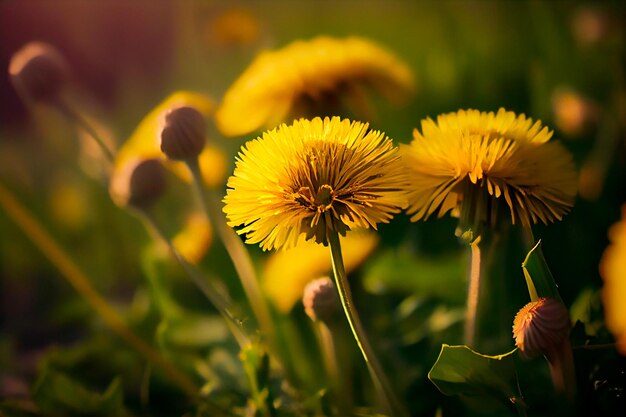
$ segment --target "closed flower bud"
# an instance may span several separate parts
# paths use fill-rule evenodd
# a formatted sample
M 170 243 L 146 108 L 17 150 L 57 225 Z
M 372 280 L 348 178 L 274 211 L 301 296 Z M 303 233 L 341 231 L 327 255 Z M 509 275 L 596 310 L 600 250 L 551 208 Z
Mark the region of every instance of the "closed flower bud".
M 122 207 L 131 207 L 141 209 L 145 209 L 149 207 L 164 193 L 166 185 L 164 168 L 158 159 L 147 159 L 145 160 L 139 160 L 134 163 L 129 163 L 120 173 L 113 177 L 110 188 L 110 193 L 113 200 L 116 204 Z
M 338 310 L 339 302 L 337 292 L 333 282 L 329 277 L 324 277 L 312 281 L 307 284 L 304 290 L 303 298 L 303 302 L 306 314 L 314 321 L 319 321 L 326 322 L 330 320 Z
M 68 65 L 63 57 L 56 48 L 48 44 L 40 42 L 30 42 L 12 56 L 9 67 L 9 73 L 12 83 L 19 92 L 35 100 L 48 101 L 48 102 L 55 101 L 61 91 L 65 86 L 69 77 Z
M 204 117 L 199 111 L 192 107 L 185 106 L 168 110 L 164 115 L 163 126 L 160 135 L 160 144 L 161 150 L 169 159 L 176 160 L 186 160 L 197 158 L 203 150 L 205 143 L 205 139 L 206 123 Z
M 562 303 L 552 298 L 541 298 L 536 301 L 531 302 L 524 306 L 517 314 L 514 320 L 513 333 L 516 345 L 524 356 L 531 358 L 544 354 L 550 360 L 556 353 L 560 351 L 563 344 L 568 338 L 571 325 L 568 311 Z

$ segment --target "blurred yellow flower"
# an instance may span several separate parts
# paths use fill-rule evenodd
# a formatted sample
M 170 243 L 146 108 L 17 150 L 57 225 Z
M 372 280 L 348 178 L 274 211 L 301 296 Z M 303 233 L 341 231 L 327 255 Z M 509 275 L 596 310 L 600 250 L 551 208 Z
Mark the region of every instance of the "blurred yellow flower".
M 287 250 L 274 252 L 269 258 L 262 273 L 264 291 L 280 312 L 287 313 L 302 296 L 306 284 L 315 279 L 328 274 L 333 270 L 327 248 L 301 238 L 295 247 Z M 356 231 L 340 238 L 345 266 L 348 273 L 358 267 L 374 250 L 378 242 L 378 238 L 376 234 L 366 231 Z
M 173 237 L 172 241 L 173 245 L 186 260 L 193 264 L 198 264 L 211 245 L 213 236 L 211 227 L 205 215 L 198 213 L 192 213 L 188 217 L 182 230 Z
M 86 225 L 91 213 L 90 201 L 85 188 L 80 182 L 64 175 L 62 175 L 57 178 L 55 178 L 50 188 L 47 207 L 49 208 L 54 219 L 65 228 L 75 231 L 81 230 Z
M 567 135 L 573 136 L 581 134 L 592 121 L 596 119 L 599 111 L 593 103 L 588 99 L 573 91 L 565 89 L 558 89 L 552 95 L 552 105 L 554 116 L 554 121 L 558 129 Z
M 112 176 L 122 175 L 126 165 L 139 159 L 148 159 L 159 158 L 163 160 L 165 165 L 185 181 L 191 182 L 191 174 L 183 162 L 175 162 L 166 159 L 161 152 L 158 135 L 161 128 L 161 118 L 165 111 L 174 107 L 190 106 L 194 107 L 206 116 L 210 115 L 214 109 L 214 105 L 210 99 L 203 95 L 197 93 L 178 91 L 169 96 L 148 114 L 140 123 L 129 139 L 125 142 L 116 155 Z M 226 158 L 218 148 L 206 145 L 199 158 L 204 180 L 207 185 L 211 187 L 221 185 L 226 175 Z
M 609 231 L 609 238 L 611 243 L 605 251 L 601 260 L 600 269 L 600 273 L 604 282 L 604 286 L 602 292 L 603 302 L 605 310 L 605 318 L 607 327 L 614 335 L 617 341 L 617 346 L 622 355 L 626 355 L 626 304 L 624 301 L 626 298 L 626 204 L 622 208 L 622 219 L 611 227 Z
M 398 150 L 381 131 L 368 131 L 368 124 L 335 118 L 301 120 L 264 133 L 262 137 L 248 142 L 239 153 L 234 174 L 229 178 L 224 210 L 232 227 L 243 226 L 237 233 L 246 235 L 248 243 L 259 243 L 264 250 L 294 246 L 302 233 L 319 243 L 327 244 L 330 232 L 342 235 L 354 228 L 376 228 L 376 223 L 387 222 L 406 205 L 405 191 L 406 181 Z
M 471 110 L 464 110 L 438 116 L 436 123 L 430 118 L 421 121 L 422 132 L 414 129 L 414 138 L 410 145 L 401 145 L 411 184 L 408 213 L 413 215 L 411 221 L 425 219 L 437 211 L 439 217 L 451 210 L 461 217 L 461 233 L 484 222 L 494 224 L 499 201 L 502 197 L 508 206 L 513 224 L 518 220 L 525 227 L 540 220 L 544 223 L 561 220 L 573 205 L 576 192 L 577 177 L 571 155 L 561 144 L 549 141 L 553 133 L 538 121 L 534 123 L 522 114 L 518 116 L 501 108 L 496 114 Z
M 350 105 L 365 107 L 363 87 L 370 87 L 394 102 L 407 97 L 414 89 L 413 75 L 408 66 L 384 48 L 368 40 L 356 37 L 341 39 L 321 36 L 308 41 L 296 41 L 279 50 L 262 52 L 227 91 L 222 102 L 215 115 L 217 126 L 223 134 L 233 136 L 246 134 L 261 128 L 272 128 L 280 123 L 300 117 L 327 116 L 329 111 L 336 114 L 335 109 L 324 109 L 324 105 L 341 103 L 341 97 L 347 97 Z M 326 111 L 325 115 L 316 109 Z
M 206 34 L 209 41 L 222 46 L 234 46 L 238 45 L 243 46 L 249 45 L 256 41 L 261 36 L 261 30 L 259 22 L 257 18 L 250 10 L 239 7 L 234 7 L 223 11 L 212 19 L 207 26 Z

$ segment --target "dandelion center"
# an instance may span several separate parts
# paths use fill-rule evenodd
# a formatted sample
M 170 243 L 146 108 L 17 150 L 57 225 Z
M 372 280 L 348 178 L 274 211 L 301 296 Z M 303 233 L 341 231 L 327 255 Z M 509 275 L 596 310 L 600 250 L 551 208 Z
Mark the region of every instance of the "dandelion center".
M 323 184 L 313 196 L 309 187 L 301 187 L 296 194 L 295 200 L 299 202 L 304 207 L 313 211 L 324 212 L 330 209 L 335 198 L 335 194 L 331 186 L 327 184 Z

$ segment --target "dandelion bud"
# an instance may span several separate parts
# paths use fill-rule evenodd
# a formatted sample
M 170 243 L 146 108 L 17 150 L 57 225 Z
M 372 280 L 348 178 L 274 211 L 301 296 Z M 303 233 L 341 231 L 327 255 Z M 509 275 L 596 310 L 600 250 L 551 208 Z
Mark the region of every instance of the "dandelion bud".
M 164 116 L 163 126 L 160 135 L 160 144 L 161 150 L 169 159 L 176 160 L 185 160 L 198 157 L 204 148 L 205 140 L 206 123 L 204 117 L 199 111 L 192 107 L 186 106 L 168 110 Z
M 21 93 L 35 100 L 48 101 L 54 101 L 65 86 L 69 77 L 68 65 L 63 57 L 56 48 L 48 44 L 40 42 L 30 42 L 12 56 L 9 66 L 9 74 L 14 87 Z
M 339 303 L 336 289 L 332 280 L 328 277 L 323 277 L 309 282 L 304 289 L 303 302 L 306 314 L 314 321 L 320 321 L 325 322 L 331 319 L 338 309 Z
M 541 298 L 536 301 L 530 302 L 519 311 L 514 319 L 513 332 L 515 343 L 524 356 L 531 358 L 543 354 L 550 360 L 553 355 L 561 350 L 561 346 L 568 338 L 571 324 L 568 311 L 563 304 L 555 299 L 549 298 Z
M 162 195 L 165 190 L 166 184 L 164 172 L 164 168 L 158 159 L 147 159 L 145 160 L 139 160 L 134 163 L 129 163 L 120 173 L 113 177 L 110 188 L 110 193 L 113 200 L 116 204 L 122 207 L 132 207 L 140 209 L 144 209 L 150 206 Z

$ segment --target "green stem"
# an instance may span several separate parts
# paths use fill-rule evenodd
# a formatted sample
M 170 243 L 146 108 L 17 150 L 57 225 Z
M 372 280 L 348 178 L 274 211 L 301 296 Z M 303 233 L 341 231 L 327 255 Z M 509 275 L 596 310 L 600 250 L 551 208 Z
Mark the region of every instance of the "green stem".
M 241 328 L 241 321 L 234 316 L 230 310 L 225 296 L 218 291 L 199 271 L 182 256 L 174 246 L 170 239 L 167 238 L 154 219 L 154 218 L 144 211 L 139 211 L 138 214 L 145 226 L 157 240 L 165 244 L 172 255 L 181 266 L 192 281 L 215 307 L 218 311 L 225 319 L 233 335 L 237 341 L 240 347 L 242 347 L 249 343 L 249 339 Z
M 236 271 L 239 277 L 254 314 L 261 328 L 270 340 L 274 339 L 275 332 L 269 309 L 266 303 L 258 283 L 251 258 L 242 241 L 233 229 L 228 226 L 220 205 L 219 200 L 212 196 L 207 197 L 204 191 L 201 172 L 197 158 L 185 161 L 193 176 L 192 182 L 194 190 L 211 224 L 220 237 L 223 244 L 230 257 Z
M 475 345 L 476 331 L 476 324 L 480 292 L 481 270 L 481 253 L 479 245 L 480 241 L 480 237 L 479 237 L 470 243 L 470 256 L 471 258 L 469 272 L 469 279 L 465 328 L 465 344 L 471 347 Z
M 337 331 L 337 327 L 335 322 L 328 323 L 319 321 L 317 324 L 324 362 L 330 382 L 329 384 L 334 394 L 334 399 L 338 406 L 341 415 L 347 415 L 349 411 L 352 397 L 350 390 L 350 385 L 346 378 L 346 374 L 340 370 L 339 363 L 338 354 L 335 341 L 335 335 Z
M 64 100 L 60 99 L 56 101 L 56 105 L 61 112 L 64 115 L 82 129 L 90 136 L 92 137 L 102 150 L 109 163 L 113 164 L 115 159 L 114 154 L 109 148 L 104 140 L 87 120 L 69 104 Z
M 337 288 L 344 311 L 354 337 L 366 363 L 377 392 L 389 416 L 403 416 L 407 414 L 398 401 L 369 342 L 354 305 L 345 270 L 338 233 L 334 231 L 329 233 L 328 237 L 331 255 L 333 270 Z
M 558 350 L 548 355 L 546 355 L 549 363 L 550 372 L 553 384 L 557 393 L 564 396 L 568 400 L 569 404 L 573 404 L 576 396 L 576 379 L 572 348 L 569 338 L 566 338 L 564 342 L 558 348 Z

